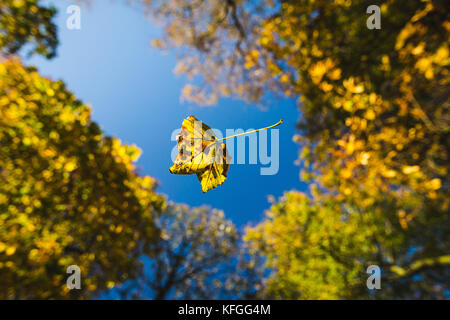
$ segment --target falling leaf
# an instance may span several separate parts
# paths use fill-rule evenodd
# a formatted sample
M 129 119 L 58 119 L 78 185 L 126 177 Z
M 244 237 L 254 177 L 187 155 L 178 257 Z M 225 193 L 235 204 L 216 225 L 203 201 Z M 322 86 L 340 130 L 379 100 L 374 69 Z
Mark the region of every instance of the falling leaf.
M 203 193 L 213 189 L 225 182 L 231 158 L 227 153 L 226 146 L 222 141 L 239 136 L 245 135 L 275 127 L 283 123 L 282 119 L 276 124 L 267 127 L 219 139 L 218 140 L 213 131 L 210 127 L 191 115 L 183 121 L 180 132 L 177 137 L 177 146 L 179 153 L 175 159 L 174 164 L 170 167 L 169 171 L 174 174 L 184 174 L 182 175 L 196 174 L 199 181 L 200 181 Z
M 196 174 L 201 184 L 202 190 L 204 193 L 224 183 L 227 177 L 227 173 L 231 159 L 227 154 L 225 143 L 220 143 L 211 128 L 197 119 L 193 116 L 189 116 L 182 124 L 180 133 L 177 138 L 177 146 L 179 153 L 169 171 L 174 174 Z

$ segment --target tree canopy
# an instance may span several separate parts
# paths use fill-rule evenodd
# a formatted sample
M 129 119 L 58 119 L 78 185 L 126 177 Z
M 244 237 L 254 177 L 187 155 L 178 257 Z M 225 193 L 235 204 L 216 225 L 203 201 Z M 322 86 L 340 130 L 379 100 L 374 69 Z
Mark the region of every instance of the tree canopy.
M 273 203 L 262 223 L 247 229 L 245 237 L 249 248 L 243 259 L 261 254 L 272 272 L 267 280 L 267 291 L 261 284 L 262 273 L 257 269 L 259 297 L 302 299 L 329 298 L 443 298 L 450 288 L 449 135 L 449 42 L 450 20 L 445 0 L 403 1 L 388 0 L 381 4 L 381 30 L 371 30 L 366 27 L 368 0 L 289 0 L 285 1 L 215 0 L 136 0 L 163 26 L 163 37 L 152 42 L 157 47 L 176 50 L 180 60 L 175 72 L 188 75 L 192 82 L 183 89 L 183 98 L 209 106 L 224 96 L 234 96 L 249 102 L 268 104 L 273 93 L 298 100 L 299 115 L 297 140 L 300 148 L 301 178 L 311 184 L 310 192 L 290 191 Z M 118 139 L 106 136 L 90 118 L 89 108 L 76 99 L 62 83 L 43 78 L 32 68 L 23 66 L 16 57 L 1 60 L 0 74 L 0 298 L 67 297 L 64 281 L 66 265 L 77 264 L 89 275 L 80 296 L 89 297 L 139 274 L 142 264 L 138 257 L 147 256 L 158 262 L 147 284 L 154 290 L 168 296 L 164 283 L 170 283 L 171 275 L 160 271 L 177 270 L 177 276 L 189 275 L 189 268 L 179 270 L 176 259 L 199 265 L 216 249 L 226 258 L 234 251 L 235 232 L 220 230 L 219 225 L 228 225 L 216 210 L 176 207 L 168 211 L 164 198 L 155 193 L 155 179 L 137 174 L 134 162 L 139 154 L 137 147 L 124 145 Z M 50 58 L 54 56 L 57 42 L 53 8 L 37 0 L 7 0 L 0 4 L 0 53 L 5 57 L 26 48 Z M 197 279 L 172 281 L 169 292 L 186 292 L 188 297 L 202 297 L 211 292 L 209 273 L 201 269 Z M 383 269 L 383 290 L 371 294 L 365 286 L 366 268 L 373 263 Z M 254 288 L 243 275 L 233 283 Z M 187 251 L 179 250 L 184 238 L 192 242 Z M 223 246 L 217 239 L 227 239 L 231 246 Z M 197 232 L 209 241 L 206 249 Z M 160 274 L 162 280 L 156 284 L 151 277 Z M 220 258 L 207 266 L 220 266 Z
M 368 1 L 263 1 L 255 5 L 250 1 L 213 1 L 179 0 L 169 4 L 149 1 L 150 7 L 163 24 L 164 38 L 153 41 L 156 46 L 164 48 L 176 47 L 180 55 L 180 62 L 176 70 L 193 78 L 200 77 L 205 82 L 198 87 L 187 85 L 183 92 L 185 97 L 199 103 L 212 104 L 221 96 L 233 95 L 252 102 L 264 101 L 269 91 L 297 99 L 301 118 L 298 124 L 299 133 L 295 138 L 301 145 L 302 179 L 316 185 L 316 190 L 308 196 L 292 191 L 270 210 L 268 219 L 247 234 L 249 239 L 256 239 L 257 246 L 267 250 L 268 263 L 275 271 L 271 277 L 276 296 L 282 298 L 359 297 L 359 291 L 344 289 L 343 283 L 363 274 L 366 270 L 356 261 L 377 262 L 392 281 L 392 291 L 383 290 L 388 297 L 405 297 L 442 295 L 448 287 L 450 249 L 448 245 L 449 219 L 449 52 L 448 43 L 450 23 L 445 1 L 438 0 L 401 2 L 387 1 L 381 5 L 381 30 L 371 30 L 366 27 Z M 339 241 L 341 232 L 331 235 L 325 231 L 331 222 L 346 221 L 338 224 L 347 231 L 346 241 Z M 315 242 L 312 249 L 302 237 L 316 239 L 331 237 L 337 248 Z M 305 230 L 303 219 L 314 221 L 316 228 Z M 401 276 L 418 281 L 399 281 Z M 352 237 L 355 227 L 361 235 Z M 308 207 L 308 203 L 314 203 L 314 210 Z M 360 220 L 367 222 L 361 225 L 355 223 Z M 365 234 L 365 241 L 359 240 Z
M 222 211 L 206 208 L 190 208 L 186 205 L 168 204 L 165 198 L 155 192 L 157 184 L 154 178 L 140 175 L 136 166 L 140 151 L 137 147 L 123 144 L 119 139 L 105 135 L 97 124 L 91 120 L 91 109 L 76 98 L 61 81 L 53 81 L 41 76 L 34 67 L 25 66 L 15 54 L 26 48 L 29 54 L 36 53 L 49 58 L 54 57 L 58 41 L 53 20 L 56 10 L 37 1 L 5 1 L 0 6 L 0 124 L 0 298 L 16 299 L 39 298 L 63 299 L 68 298 L 88 298 L 117 293 L 123 298 L 220 297 L 254 296 L 262 277 L 255 274 L 260 266 L 254 263 L 254 258 L 243 255 L 237 231 L 231 221 L 226 220 Z M 81 268 L 81 289 L 71 290 L 66 286 L 67 270 L 72 264 Z M 250 282 L 241 278 L 242 272 L 254 277 Z
M 3 0 L 0 4 L 0 53 L 5 54 L 16 54 L 23 46 L 28 45 L 30 54 L 37 53 L 49 58 L 51 58 L 55 56 L 58 43 L 55 24 L 52 20 L 56 13 L 55 7 L 43 5 L 39 0 Z
M 150 252 L 150 246 L 158 239 L 158 231 L 154 224 L 153 214 L 164 209 L 165 200 L 154 192 L 157 183 L 150 176 L 138 176 L 134 162 L 141 152 L 136 147 L 122 144 L 118 139 L 105 136 L 97 124 L 90 120 L 90 108 L 77 100 L 61 81 L 51 81 L 41 76 L 31 68 L 24 67 L 18 59 L 2 60 L 0 66 L 0 250 L 0 297 L 5 298 L 70 298 L 65 280 L 67 266 L 78 265 L 84 277 L 81 291 L 75 290 L 70 292 L 86 298 L 126 279 L 135 277 L 140 270 L 141 264 L 139 257 Z
M 157 299 L 245 299 L 254 298 L 260 295 L 263 287 L 263 275 L 265 270 L 262 256 L 249 253 L 248 249 L 240 242 L 240 235 L 231 221 L 226 219 L 223 211 L 206 207 L 191 208 L 186 205 L 175 204 L 171 203 L 162 214 L 155 215 L 155 223 L 161 232 L 161 238 L 153 247 L 153 255 L 146 260 L 146 267 L 140 278 L 126 282 L 109 292 L 108 296 L 126 299 L 134 298 Z

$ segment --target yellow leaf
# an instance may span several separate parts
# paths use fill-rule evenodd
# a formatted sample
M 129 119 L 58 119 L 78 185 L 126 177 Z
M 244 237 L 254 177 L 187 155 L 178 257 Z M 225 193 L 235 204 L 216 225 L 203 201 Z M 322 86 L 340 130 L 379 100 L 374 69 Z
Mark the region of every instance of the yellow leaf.
M 341 77 L 341 69 L 338 68 L 333 70 L 328 74 L 328 77 L 332 80 L 339 80 Z
M 5 252 L 7 256 L 11 256 L 12 255 L 16 252 L 16 248 L 14 247 L 8 247 Z
M 64 167 L 65 170 L 70 172 L 75 170 L 77 167 L 77 166 L 76 162 L 72 161 L 70 161 L 66 163 Z
M 449 51 L 447 47 L 446 47 L 443 46 L 438 49 L 434 58 L 437 63 L 443 61 L 444 61 L 448 58 L 449 54 Z
M 247 69 L 251 69 L 255 64 L 252 60 L 247 60 L 245 64 L 245 68 Z
M 363 152 L 361 155 L 360 163 L 363 165 L 367 165 L 368 163 L 369 157 L 370 159 L 370 154 Z
M 439 190 L 437 189 L 441 188 L 441 180 L 438 178 L 434 178 L 436 179 L 433 179 L 426 184 L 430 187 L 430 188 L 434 190 Z
M 396 176 L 396 172 L 393 170 L 385 170 L 387 171 L 383 171 L 382 174 L 384 177 L 388 178 L 392 178 Z
M 257 50 L 253 50 L 250 52 L 250 56 L 256 60 L 256 58 L 257 60 L 259 56 L 259 52 Z
M 365 114 L 365 118 L 368 120 L 373 120 L 377 117 L 376 116 L 375 112 L 371 109 L 367 110 Z
M 420 167 L 416 165 L 414 166 L 405 166 L 402 168 L 402 172 L 405 174 L 411 174 L 419 171 L 420 169 Z
M 177 139 L 177 146 L 179 153 L 169 171 L 174 174 L 196 174 L 201 184 L 202 190 L 204 193 L 224 183 L 227 177 L 227 172 L 229 168 L 230 158 L 227 154 L 225 143 L 219 143 L 211 128 L 197 119 L 193 116 L 189 116 L 182 124 L 180 133 Z
M 289 76 L 287 74 L 283 74 L 280 78 L 280 82 L 285 83 L 287 83 L 289 80 Z
M 352 92 L 355 93 L 362 93 L 364 91 L 364 87 L 361 83 L 360 85 L 358 85 L 354 87 Z
M 416 68 L 423 72 L 425 72 L 431 67 L 432 61 L 428 58 L 425 57 L 418 60 L 415 65 Z
M 424 50 L 424 46 L 425 46 L 423 42 L 422 41 L 419 45 L 414 48 L 411 52 L 413 55 L 418 55 L 422 54 L 422 53 Z
M 345 168 L 340 171 L 340 174 L 343 179 L 347 179 L 351 177 L 352 175 L 352 170 L 349 168 Z
M 327 82 L 322 82 L 319 87 L 325 92 L 328 92 L 332 90 L 333 86 Z
M 225 143 L 221 142 L 227 139 L 269 129 L 278 126 L 284 122 L 282 120 L 271 126 L 230 136 L 222 139 L 217 139 L 212 129 L 191 115 L 183 121 L 179 135 L 177 137 L 177 146 L 179 153 L 174 160 L 174 164 L 169 168 L 169 172 L 176 174 L 196 174 L 204 193 L 224 183 L 227 177 L 227 173 L 231 159 L 227 152 Z

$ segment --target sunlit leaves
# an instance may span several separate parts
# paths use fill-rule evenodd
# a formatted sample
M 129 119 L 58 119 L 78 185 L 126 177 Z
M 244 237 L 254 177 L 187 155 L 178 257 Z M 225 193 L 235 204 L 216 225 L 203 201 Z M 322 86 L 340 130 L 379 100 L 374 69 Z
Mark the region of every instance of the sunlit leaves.
M 24 45 L 29 44 L 30 48 L 29 53 L 37 53 L 49 58 L 55 55 L 58 42 L 56 32 L 56 28 L 52 20 L 56 13 L 56 9 L 50 6 L 45 6 L 37 0 L 2 0 L 0 4 L 0 53 L 5 54 L 13 54 L 19 51 Z
M 405 14 L 405 8 L 391 4 L 383 21 L 384 35 L 373 34 L 359 24 L 365 17 L 358 14 L 358 0 L 348 8 L 337 4 L 319 8 L 307 0 L 297 4 L 286 3 L 286 17 L 272 24 L 272 31 L 280 34 L 283 40 L 268 50 L 282 51 L 281 61 L 294 54 L 299 58 L 285 61 L 298 72 L 299 82 L 293 87 L 303 96 L 301 129 L 303 134 L 300 140 L 306 151 L 302 153 L 302 159 L 309 170 L 302 175 L 312 177 L 324 188 L 324 194 L 320 193 L 319 204 L 334 203 L 345 208 L 335 207 L 344 218 L 346 210 L 357 211 L 363 216 L 381 215 L 385 221 L 381 223 L 390 227 L 386 230 L 397 230 L 398 238 L 393 242 L 388 234 L 378 234 L 375 239 L 366 239 L 367 244 L 379 243 L 382 265 L 385 258 L 393 263 L 408 264 L 425 257 L 444 255 L 448 250 L 444 238 L 433 235 L 428 230 L 438 230 L 443 235 L 449 232 L 448 220 L 449 214 L 448 188 L 441 181 L 448 181 L 449 167 L 446 133 L 449 126 L 447 85 L 448 87 L 448 17 L 439 13 L 442 8 L 439 1 L 408 7 L 410 14 Z M 409 288 L 404 286 L 403 291 L 395 289 L 386 294 L 408 295 L 414 292 L 415 282 L 411 280 Z M 439 282 L 440 293 L 434 293 L 430 286 L 422 285 L 420 294 L 441 295 L 445 287 Z M 318 10 L 318 18 L 290 21 L 291 14 L 297 17 L 314 12 Z M 438 265 L 424 272 L 438 272 L 445 269 L 445 265 Z M 336 256 L 347 264 L 351 261 L 334 249 Z M 289 28 L 310 33 L 305 37 L 296 32 L 289 32 Z M 268 228 L 276 227 L 279 222 L 274 221 L 263 224 Z M 281 275 L 281 269 L 274 281 L 291 278 Z M 297 50 L 291 43 L 302 42 L 302 48 Z M 414 256 L 408 253 L 412 245 L 417 246 Z M 337 50 L 337 43 L 341 43 L 344 51 Z M 348 292 L 342 291 L 339 296 L 344 296 Z M 306 3 L 310 3 L 312 7 L 307 9 Z M 338 250 L 346 250 L 343 244 Z M 300 274 L 306 274 L 310 270 L 304 270 Z M 432 253 L 424 248 L 433 248 Z M 438 52 L 441 59 L 437 62 Z
M 358 281 L 365 265 L 376 251 L 375 245 L 367 241 L 367 237 L 371 236 L 376 230 L 372 221 L 361 219 L 357 212 L 344 214 L 337 204 L 323 202 L 317 203 L 310 199 L 304 194 L 296 192 L 287 192 L 266 214 L 266 220 L 255 228 L 247 230 L 246 239 L 250 244 L 263 250 L 268 258 L 268 266 L 276 271 L 275 276 L 268 280 L 268 295 L 275 298 L 292 299 L 335 299 L 348 297 L 354 286 L 363 287 L 366 283 Z
M 79 101 L 65 87 L 61 81 L 54 82 L 42 77 L 34 69 L 24 67 L 17 58 L 2 61 L 0 67 L 0 296 L 4 298 L 53 298 L 90 297 L 100 292 L 112 283 L 118 283 L 138 275 L 142 263 L 137 259 L 142 255 L 149 254 L 150 247 L 159 237 L 152 217 L 165 206 L 165 200 L 154 192 L 156 184 L 154 178 L 137 176 L 134 162 L 140 153 L 135 146 L 123 145 L 118 139 L 105 136 L 96 124 L 90 120 L 90 108 Z M 82 290 L 69 292 L 65 284 L 66 268 L 73 264 L 78 265 L 82 272 Z
M 382 31 L 367 30 L 365 13 L 368 3 L 359 0 L 326 2 L 308 0 L 279 2 L 274 7 L 262 2 L 266 9 L 254 8 L 247 2 L 230 1 L 237 7 L 235 18 L 244 26 L 245 35 L 239 32 L 240 23 L 234 23 L 232 14 L 221 20 L 214 20 L 211 8 L 224 8 L 231 2 L 206 1 L 195 7 L 195 14 L 190 16 L 176 9 L 181 5 L 194 6 L 196 1 L 184 0 L 162 9 L 167 23 L 181 17 L 193 25 L 194 34 L 188 40 L 179 33 L 166 33 L 165 43 L 189 50 L 183 52 L 187 58 L 181 71 L 191 76 L 202 75 L 206 85 L 188 93 L 192 101 L 201 102 L 208 92 L 214 95 L 236 95 L 248 101 L 260 101 L 267 89 L 298 98 L 302 118 L 297 127 L 302 131 L 296 138 L 302 148 L 303 177 L 315 182 L 321 191 L 313 194 L 314 205 L 320 213 L 327 209 L 319 206 L 336 206 L 329 218 L 345 219 L 348 212 L 358 212 L 361 218 L 378 223 L 387 231 L 367 240 L 367 246 L 379 243 L 379 263 L 408 265 L 426 258 L 434 258 L 448 253 L 449 215 L 449 174 L 448 133 L 450 124 L 448 87 L 450 62 L 448 43 L 450 28 L 449 15 L 443 0 L 398 2 L 392 1 L 382 5 Z M 270 265 L 279 271 L 272 277 L 278 297 L 301 297 L 300 292 L 309 292 L 306 297 L 319 297 L 319 292 L 330 292 L 329 298 L 350 294 L 337 280 L 332 278 L 315 279 L 319 290 L 301 285 L 313 278 L 315 267 L 334 257 L 325 252 L 307 254 L 309 247 L 298 244 L 297 237 L 282 238 L 291 232 L 301 238 L 304 231 L 295 229 L 300 224 L 280 219 L 265 221 L 254 235 L 265 245 L 273 245 L 275 249 L 266 251 Z M 405 280 L 408 284 L 394 284 L 384 291 L 386 295 L 410 297 L 415 294 L 431 297 L 439 296 L 447 287 L 435 277 L 439 270 L 448 274 L 448 268 L 437 265 L 420 273 L 427 281 L 418 282 Z M 364 252 L 350 250 L 360 243 L 355 240 L 335 249 L 344 264 L 349 263 L 340 273 L 356 272 L 351 257 L 344 254 L 347 249 L 359 260 Z M 280 205 L 288 202 L 292 219 L 301 217 L 308 209 L 302 201 L 280 200 Z M 316 238 L 321 238 L 328 221 L 324 218 L 318 222 Z M 202 49 L 192 44 L 191 39 L 200 40 L 201 25 L 212 32 L 202 34 Z M 391 270 L 409 269 L 397 265 Z M 275 235 L 265 231 L 278 228 Z M 349 219 L 348 228 L 357 226 Z M 399 236 L 394 240 L 389 236 L 395 233 Z M 306 263 L 307 268 L 297 267 L 301 263 Z M 297 255 L 298 251 L 305 251 L 305 256 Z

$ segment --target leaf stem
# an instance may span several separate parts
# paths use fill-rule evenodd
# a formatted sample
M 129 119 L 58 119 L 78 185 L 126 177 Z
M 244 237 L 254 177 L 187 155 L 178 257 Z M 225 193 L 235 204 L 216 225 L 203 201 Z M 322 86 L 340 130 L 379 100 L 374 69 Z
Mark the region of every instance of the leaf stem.
M 282 124 L 283 122 L 283 120 L 280 120 L 279 122 L 273 125 L 263 128 L 258 129 L 243 133 L 230 136 L 220 139 L 217 140 L 217 142 L 226 140 L 232 138 L 240 136 L 246 135 L 260 131 L 265 130 L 267 130 L 273 128 Z

